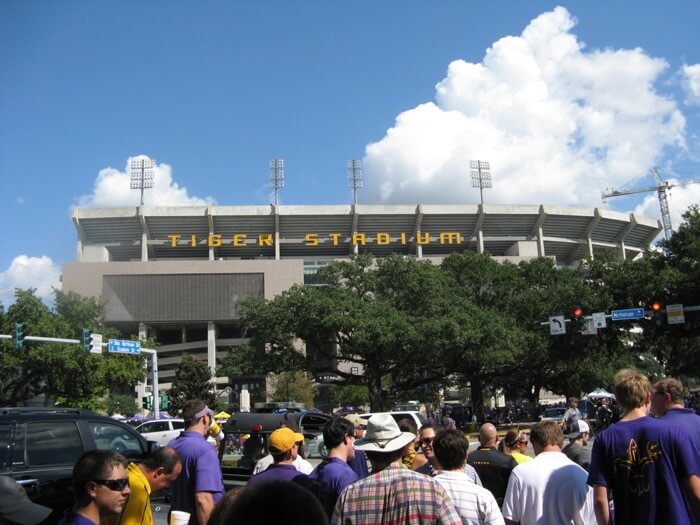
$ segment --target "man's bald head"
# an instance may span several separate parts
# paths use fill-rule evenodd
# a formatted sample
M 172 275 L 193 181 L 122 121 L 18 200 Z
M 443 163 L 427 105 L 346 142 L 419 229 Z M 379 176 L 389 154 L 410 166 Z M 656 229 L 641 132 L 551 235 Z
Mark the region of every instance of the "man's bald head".
M 491 423 L 484 423 L 479 430 L 479 441 L 482 446 L 495 446 L 497 442 L 498 438 L 497 430 L 495 426 Z

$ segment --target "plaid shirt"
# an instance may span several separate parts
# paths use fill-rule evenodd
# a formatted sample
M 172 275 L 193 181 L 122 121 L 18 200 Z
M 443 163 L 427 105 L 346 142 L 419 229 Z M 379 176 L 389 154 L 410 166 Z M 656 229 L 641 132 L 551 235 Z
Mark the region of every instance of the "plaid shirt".
M 347 486 L 340 495 L 331 519 L 331 525 L 378 525 L 382 524 L 401 525 L 428 524 L 461 525 L 462 521 L 452 502 L 442 487 L 432 478 L 406 468 L 402 465 L 393 464 L 380 471 Z

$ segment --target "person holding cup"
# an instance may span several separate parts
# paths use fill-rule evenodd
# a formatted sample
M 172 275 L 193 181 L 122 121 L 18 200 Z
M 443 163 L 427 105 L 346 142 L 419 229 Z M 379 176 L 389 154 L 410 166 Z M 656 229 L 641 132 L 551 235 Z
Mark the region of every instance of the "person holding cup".
M 181 475 L 173 482 L 172 490 L 171 515 L 175 511 L 190 513 L 189 525 L 206 525 L 208 521 L 215 504 L 223 497 L 224 493 L 222 474 L 215 448 L 210 445 L 206 440 L 213 422 L 214 412 L 202 400 L 188 400 L 181 411 L 185 424 L 185 430 L 167 445 L 176 450 L 182 460 L 183 467 Z M 182 514 L 171 516 L 171 520 L 182 520 Z

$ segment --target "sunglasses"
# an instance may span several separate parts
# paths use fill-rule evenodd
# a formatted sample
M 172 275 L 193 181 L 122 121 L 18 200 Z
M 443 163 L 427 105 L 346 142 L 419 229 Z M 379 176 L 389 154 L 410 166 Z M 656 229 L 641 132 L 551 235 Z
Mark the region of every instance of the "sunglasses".
M 433 442 L 434 438 L 430 437 L 431 438 L 421 438 L 421 440 L 420 441 L 425 444 L 430 444 Z
M 129 478 L 121 478 L 119 479 L 110 479 L 104 480 L 100 479 L 96 479 L 90 480 L 100 485 L 104 485 L 109 489 L 113 491 L 121 491 L 129 485 Z

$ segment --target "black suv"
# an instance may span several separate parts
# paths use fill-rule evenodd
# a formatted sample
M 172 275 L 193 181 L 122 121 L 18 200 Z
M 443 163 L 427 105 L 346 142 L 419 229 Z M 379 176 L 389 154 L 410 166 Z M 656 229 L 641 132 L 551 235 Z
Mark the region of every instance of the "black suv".
M 73 505 L 71 481 L 74 463 L 83 452 L 94 449 L 111 450 L 118 452 L 131 461 L 141 461 L 151 449 L 157 448 L 157 443 L 148 441 L 131 427 L 111 418 L 99 415 L 87 410 L 63 408 L 23 408 L 0 408 L 0 475 L 10 476 L 24 487 L 32 501 L 55 509 L 45 523 L 55 523 L 65 509 Z

